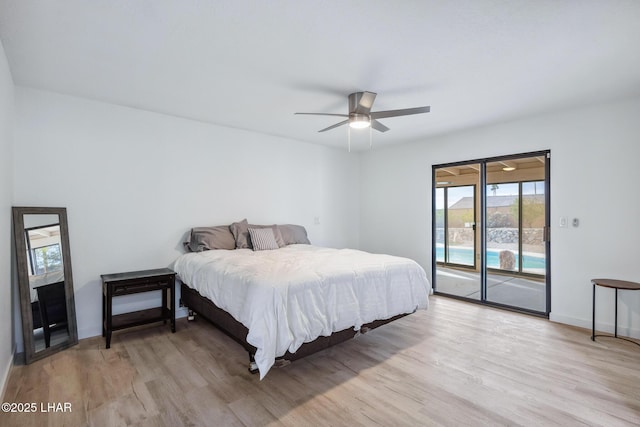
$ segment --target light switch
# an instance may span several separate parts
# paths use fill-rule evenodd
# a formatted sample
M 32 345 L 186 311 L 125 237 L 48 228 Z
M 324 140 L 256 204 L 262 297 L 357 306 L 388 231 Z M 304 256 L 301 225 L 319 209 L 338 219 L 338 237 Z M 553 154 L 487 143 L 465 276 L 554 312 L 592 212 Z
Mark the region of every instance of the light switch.
M 559 227 L 564 228 L 566 228 L 568 224 L 568 221 L 567 217 L 560 217 L 559 226 Z

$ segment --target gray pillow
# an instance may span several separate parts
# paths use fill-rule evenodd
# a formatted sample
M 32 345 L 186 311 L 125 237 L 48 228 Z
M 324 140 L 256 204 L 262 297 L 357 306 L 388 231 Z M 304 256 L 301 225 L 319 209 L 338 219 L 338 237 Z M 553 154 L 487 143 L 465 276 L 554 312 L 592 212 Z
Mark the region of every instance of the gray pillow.
M 242 221 L 232 223 L 229 228 L 234 238 L 235 246 L 238 249 L 249 248 L 248 225 L 247 219 L 243 219 Z
M 248 231 L 250 236 L 252 247 L 254 251 L 271 250 L 278 249 L 279 247 L 274 235 L 273 228 L 260 228 L 248 227 Z
M 292 244 L 310 244 L 307 234 L 306 230 L 303 226 L 291 224 L 277 225 L 280 231 L 285 244 L 287 245 Z
M 239 249 L 246 248 L 253 249 L 248 229 L 250 227 L 258 229 L 261 228 L 271 228 L 279 247 L 282 247 L 286 245 L 279 229 L 277 225 L 258 225 L 248 224 L 247 220 L 243 219 L 242 221 L 233 223 L 229 226 L 229 228 L 235 240 L 235 247 Z
M 192 228 L 189 239 L 188 241 L 184 243 L 186 248 L 192 252 L 198 252 L 206 250 L 224 249 L 231 250 L 236 248 L 236 243 L 233 235 L 228 226 L 200 227 Z

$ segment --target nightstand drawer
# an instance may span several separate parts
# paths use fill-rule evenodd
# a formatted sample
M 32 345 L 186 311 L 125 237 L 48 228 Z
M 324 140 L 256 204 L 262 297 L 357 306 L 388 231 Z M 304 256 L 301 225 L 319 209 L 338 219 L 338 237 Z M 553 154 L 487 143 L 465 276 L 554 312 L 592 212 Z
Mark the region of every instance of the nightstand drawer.
M 168 278 L 164 280 L 145 281 L 141 281 L 121 283 L 113 283 L 112 295 L 116 296 L 157 290 L 161 290 L 171 286 L 172 281 Z

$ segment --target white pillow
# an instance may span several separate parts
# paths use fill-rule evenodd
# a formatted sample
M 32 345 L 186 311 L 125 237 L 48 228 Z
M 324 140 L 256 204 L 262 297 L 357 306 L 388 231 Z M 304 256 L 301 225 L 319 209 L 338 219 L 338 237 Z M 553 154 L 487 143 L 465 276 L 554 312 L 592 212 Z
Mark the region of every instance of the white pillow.
M 277 242 L 272 228 L 248 228 L 252 246 L 254 251 L 267 250 L 278 249 L 279 247 Z

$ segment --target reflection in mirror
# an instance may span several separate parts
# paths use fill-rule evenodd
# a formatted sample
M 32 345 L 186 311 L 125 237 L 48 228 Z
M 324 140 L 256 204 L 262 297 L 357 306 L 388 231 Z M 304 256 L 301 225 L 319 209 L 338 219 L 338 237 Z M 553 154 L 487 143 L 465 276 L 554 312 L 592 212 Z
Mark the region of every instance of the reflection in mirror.
M 45 348 L 50 348 L 52 338 L 54 343 L 67 341 L 69 336 L 66 315 L 66 305 L 64 289 L 64 271 L 62 256 L 59 219 L 58 215 L 35 215 L 24 215 L 25 231 L 25 239 L 29 271 L 29 278 L 35 350 L 37 352 Z
M 65 208 L 37 208 L 19 207 L 13 209 L 19 281 L 21 300 L 23 331 L 26 363 L 30 362 L 77 343 L 77 337 L 69 245 L 66 212 Z

